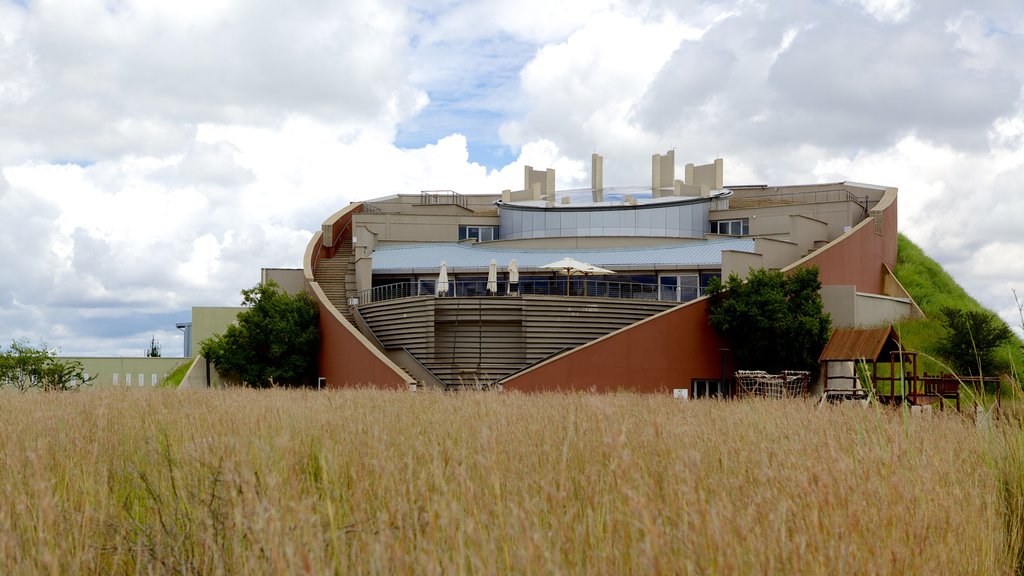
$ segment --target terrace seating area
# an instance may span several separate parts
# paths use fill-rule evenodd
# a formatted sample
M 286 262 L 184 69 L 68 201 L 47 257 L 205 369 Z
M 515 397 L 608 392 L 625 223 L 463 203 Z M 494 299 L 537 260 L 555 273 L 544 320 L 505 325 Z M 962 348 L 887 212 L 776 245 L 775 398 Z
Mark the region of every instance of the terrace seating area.
M 358 296 L 360 305 L 418 296 L 476 297 L 538 295 L 638 300 L 651 300 L 669 303 L 680 303 L 693 300 L 703 295 L 704 288 L 697 286 L 685 286 L 644 283 L 616 282 L 597 279 L 571 278 L 566 286 L 566 278 L 553 279 L 549 277 L 537 278 L 524 277 L 519 283 L 500 281 L 496 283 L 497 291 L 488 291 L 486 280 L 457 281 L 449 282 L 449 289 L 442 294 L 437 294 L 435 280 L 391 283 L 360 292 Z

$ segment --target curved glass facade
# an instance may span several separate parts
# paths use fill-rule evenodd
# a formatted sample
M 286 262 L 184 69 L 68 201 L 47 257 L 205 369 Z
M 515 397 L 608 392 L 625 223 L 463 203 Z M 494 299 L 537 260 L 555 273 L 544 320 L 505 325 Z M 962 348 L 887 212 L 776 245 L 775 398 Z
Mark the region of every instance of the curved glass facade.
M 706 201 L 681 203 L 606 207 L 536 207 L 502 203 L 499 210 L 500 226 L 499 231 L 500 239 L 514 239 L 588 236 L 593 237 L 614 236 L 645 237 L 700 238 L 710 231 L 709 214 L 710 203 Z

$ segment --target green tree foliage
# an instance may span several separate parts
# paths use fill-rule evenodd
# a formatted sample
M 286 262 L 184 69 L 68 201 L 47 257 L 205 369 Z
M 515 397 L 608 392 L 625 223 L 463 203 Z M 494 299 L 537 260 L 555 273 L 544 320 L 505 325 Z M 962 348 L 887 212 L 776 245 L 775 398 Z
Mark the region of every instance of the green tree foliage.
M 236 323 L 228 327 L 225 332 L 204 340 L 201 345 L 201 354 L 214 364 L 220 373 L 255 387 L 267 387 L 275 385 L 300 386 L 313 384 L 317 371 L 317 356 L 319 345 L 318 310 L 314 300 L 306 294 L 287 295 L 272 281 L 242 291 L 242 305 L 249 308 L 238 314 Z
M 9 349 L 0 353 L 0 386 L 11 386 L 22 392 L 35 388 L 46 391 L 59 391 L 70 390 L 82 385 L 90 384 L 97 376 L 86 378 L 80 361 L 57 358 L 57 351 L 44 345 L 36 348 L 23 341 L 13 341 Z
M 709 285 L 709 322 L 726 340 L 734 351 L 739 368 L 778 372 L 782 370 L 816 370 L 818 357 L 828 338 L 831 323 L 829 315 L 824 312 L 819 292 L 821 285 L 816 266 L 798 269 L 786 275 L 779 271 L 752 269 L 745 282 L 733 273 L 726 282 L 714 281 Z
M 143 353 L 147 357 L 161 357 L 162 353 L 162 348 L 159 342 L 155 340 L 155 335 L 151 340 L 150 347 Z
M 963 375 L 993 375 L 1007 370 L 1007 362 L 997 356 L 996 349 L 1013 339 L 1013 333 L 1007 325 L 993 314 L 983 310 L 968 310 L 945 306 L 941 310 L 941 319 L 946 334 L 939 344 L 939 354 L 948 361 L 955 371 Z

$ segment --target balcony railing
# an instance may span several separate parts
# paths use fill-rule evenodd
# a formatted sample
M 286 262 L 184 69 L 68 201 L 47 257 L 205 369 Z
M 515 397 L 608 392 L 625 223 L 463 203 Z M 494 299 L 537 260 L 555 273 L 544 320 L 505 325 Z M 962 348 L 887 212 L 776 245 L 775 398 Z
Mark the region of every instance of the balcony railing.
M 752 193 L 745 191 L 741 194 L 735 194 L 731 196 L 713 199 L 711 210 L 719 210 L 757 208 L 791 205 L 842 202 L 851 202 L 860 206 L 867 214 L 869 200 L 867 196 L 857 196 L 845 189 L 825 189 L 827 190 L 779 192 Z
M 464 196 L 452 190 L 427 190 L 421 192 L 420 205 L 456 205 L 464 208 L 468 208 L 468 199 Z
M 498 280 L 495 292 L 487 291 L 487 281 L 450 281 L 447 293 L 438 293 L 435 280 L 423 280 L 416 282 L 403 282 L 379 286 L 359 293 L 359 305 L 364 304 L 420 296 L 451 297 L 496 297 L 534 295 L 650 300 L 669 302 L 687 302 L 703 295 L 703 288 L 694 286 L 673 286 L 653 284 L 614 282 L 595 279 L 571 278 L 567 287 L 565 278 L 555 279 L 526 279 L 516 284 Z

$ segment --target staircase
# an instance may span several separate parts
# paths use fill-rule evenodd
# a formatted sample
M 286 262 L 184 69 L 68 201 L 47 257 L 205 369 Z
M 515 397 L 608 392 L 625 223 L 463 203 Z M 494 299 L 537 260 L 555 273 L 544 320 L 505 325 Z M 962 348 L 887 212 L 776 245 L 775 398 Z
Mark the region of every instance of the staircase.
M 359 314 L 377 344 L 415 379 L 424 381 L 410 362 L 421 366 L 448 389 L 487 385 L 569 348 L 575 348 L 609 333 L 633 324 L 679 304 L 653 300 L 607 299 L 553 296 L 436 298 L 429 295 L 369 303 L 360 307 Z M 393 356 L 394 351 L 403 351 L 409 358 Z
M 355 265 L 352 258 L 353 252 L 351 234 L 343 234 L 333 257 L 320 259 L 314 275 L 314 279 L 318 282 L 331 303 L 350 323 L 355 324 L 354 316 L 348 304 L 348 299 L 357 296 L 355 273 Z

